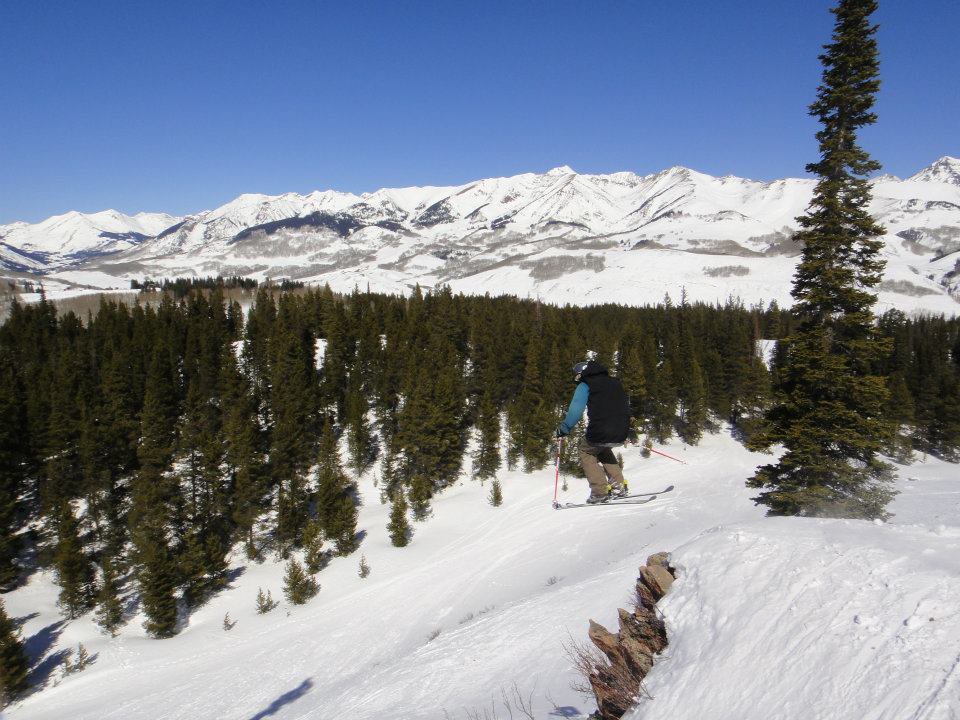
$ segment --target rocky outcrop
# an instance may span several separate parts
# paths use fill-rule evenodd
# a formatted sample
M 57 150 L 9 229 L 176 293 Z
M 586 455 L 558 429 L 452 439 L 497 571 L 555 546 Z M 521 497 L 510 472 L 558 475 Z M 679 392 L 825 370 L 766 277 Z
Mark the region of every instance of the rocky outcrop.
M 640 567 L 636 586 L 635 605 L 632 612 L 619 608 L 619 632 L 613 633 L 591 619 L 588 634 L 590 640 L 603 655 L 607 662 L 598 661 L 591 664 L 588 681 L 597 700 L 598 710 L 595 716 L 604 720 L 619 719 L 641 696 L 641 683 L 654 664 L 654 658 L 668 645 L 665 624 L 658 614 L 656 604 L 669 590 L 674 580 L 674 571 L 669 564 L 669 554 L 662 552 L 649 556 L 646 564 Z

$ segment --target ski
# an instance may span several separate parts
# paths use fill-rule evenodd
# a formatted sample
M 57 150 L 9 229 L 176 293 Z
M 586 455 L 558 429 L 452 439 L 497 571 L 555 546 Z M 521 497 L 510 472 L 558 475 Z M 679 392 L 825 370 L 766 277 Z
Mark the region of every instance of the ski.
M 608 507 L 645 504 L 656 499 L 658 495 L 654 494 L 640 499 L 633 499 L 625 498 L 618 501 L 614 500 L 610 500 L 604 503 L 569 503 L 555 504 L 553 508 L 557 510 L 584 507 Z
M 663 494 L 671 491 L 675 489 L 675 485 L 671 485 L 662 490 L 654 492 L 649 492 L 629 494 L 625 496 L 611 498 L 611 501 L 628 499 Z

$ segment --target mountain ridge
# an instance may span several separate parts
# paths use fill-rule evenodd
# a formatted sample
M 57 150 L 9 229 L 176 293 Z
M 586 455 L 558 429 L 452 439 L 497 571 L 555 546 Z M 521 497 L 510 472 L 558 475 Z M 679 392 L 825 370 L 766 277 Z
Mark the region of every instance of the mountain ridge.
M 47 281 L 106 288 L 129 286 L 129 279 L 181 275 L 240 275 L 262 279 L 286 277 L 344 288 L 365 284 L 387 291 L 403 292 L 413 285 L 449 284 L 459 291 L 568 296 L 570 302 L 619 301 L 631 304 L 649 302 L 652 295 L 634 275 L 662 265 L 669 272 L 650 281 L 653 285 L 690 287 L 692 300 L 736 295 L 747 301 L 777 298 L 788 302 L 789 277 L 799 249 L 791 237 L 813 193 L 813 179 L 787 178 L 764 182 L 729 175 L 716 177 L 679 165 L 643 176 L 626 170 L 609 174 L 581 174 L 562 164 L 545 172 L 475 180 L 461 185 L 387 188 L 357 195 L 332 189 L 274 195 L 245 193 L 215 209 L 180 217 L 159 213 L 67 213 L 36 224 L 16 223 L 0 227 L 0 240 L 10 251 L 0 255 L 0 263 L 9 270 L 46 275 Z M 909 308 L 956 313 L 957 269 L 950 259 L 960 248 L 960 159 L 944 156 L 904 181 L 886 175 L 873 180 L 872 214 L 887 228 L 884 251 L 888 261 L 886 305 L 897 306 L 906 287 Z M 703 266 L 706 257 L 735 259 L 741 270 L 722 283 L 722 265 Z M 619 295 L 604 288 L 611 285 L 643 290 Z M 23 256 L 33 257 L 38 265 L 24 270 Z

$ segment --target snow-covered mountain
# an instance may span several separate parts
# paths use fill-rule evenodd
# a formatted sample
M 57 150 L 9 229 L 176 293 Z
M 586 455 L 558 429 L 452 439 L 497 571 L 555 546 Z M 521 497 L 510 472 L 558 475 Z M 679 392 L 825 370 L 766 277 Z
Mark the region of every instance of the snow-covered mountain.
M 131 217 L 114 210 L 106 210 L 98 213 L 86 214 L 75 211 L 52 217 L 35 224 L 20 222 L 0 226 L 0 242 L 22 253 L 28 253 L 43 266 L 54 268 L 102 255 L 127 250 L 158 234 L 168 227 L 177 223 L 179 219 L 164 213 L 139 213 Z M 7 258 L 2 258 L 3 266 L 9 268 Z
M 565 165 L 543 173 L 481 180 L 458 186 L 385 189 L 359 195 L 328 190 L 307 194 L 243 195 L 216 209 L 185 217 L 72 213 L 29 226 L 21 223 L 0 227 L 0 240 L 14 249 L 43 254 L 48 282 L 122 288 L 132 278 L 238 274 L 257 278 L 288 277 L 350 290 L 355 286 L 394 292 L 446 283 L 461 292 L 510 293 L 572 303 L 618 302 L 638 305 L 679 294 L 682 286 L 690 298 L 718 302 L 737 295 L 747 302 L 775 299 L 789 304 L 790 281 L 799 249 L 791 237 L 814 189 L 812 179 L 789 179 L 761 182 L 731 176 L 715 177 L 677 166 L 645 177 L 627 171 L 604 175 L 579 174 Z M 946 156 L 904 181 L 888 175 L 875 179 L 872 212 L 885 227 L 886 279 L 880 290 L 881 307 L 957 313 L 960 236 L 960 160 Z M 105 226 L 113 216 L 129 235 Z
M 956 185 L 960 185 L 960 159 L 948 156 L 944 156 L 930 166 L 926 168 L 910 178 L 912 180 L 926 182 L 936 182 Z

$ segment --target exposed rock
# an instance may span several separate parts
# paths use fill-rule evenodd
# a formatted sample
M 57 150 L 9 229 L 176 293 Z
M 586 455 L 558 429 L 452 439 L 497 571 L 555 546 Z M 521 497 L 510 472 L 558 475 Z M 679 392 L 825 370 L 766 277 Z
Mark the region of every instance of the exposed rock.
M 636 588 L 636 603 L 633 612 L 619 608 L 619 633 L 613 633 L 594 621 L 590 621 L 588 637 L 607 660 L 606 665 L 598 658 L 591 663 L 589 679 L 598 707 L 595 717 L 605 720 L 619 719 L 637 702 L 642 693 L 641 682 L 653 666 L 656 657 L 667 645 L 666 627 L 657 612 L 656 603 L 670 588 L 674 580 L 674 571 L 669 564 L 669 554 L 661 552 L 650 556 L 646 565 L 640 567 Z
M 649 556 L 646 563 L 647 566 L 657 565 L 665 568 L 669 568 L 669 553 L 665 552 L 659 552 Z
M 668 592 L 674 581 L 674 577 L 667 567 L 655 564 L 646 566 L 647 572 L 660 587 L 664 595 Z
M 640 566 L 640 581 L 646 586 L 657 601 L 665 595 L 665 591 L 660 583 L 660 579 L 649 566 Z M 658 565 L 653 567 L 659 568 Z

